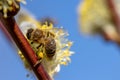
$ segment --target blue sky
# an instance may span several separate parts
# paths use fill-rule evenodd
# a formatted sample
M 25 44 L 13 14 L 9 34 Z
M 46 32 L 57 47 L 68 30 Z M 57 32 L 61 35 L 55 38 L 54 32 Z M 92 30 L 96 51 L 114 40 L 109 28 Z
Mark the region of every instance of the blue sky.
M 80 1 L 81 0 L 31 0 L 33 1 L 27 0 L 27 5 L 22 5 L 35 15 L 37 19 L 39 19 L 48 16 L 55 18 L 58 22 L 58 27 L 62 26 L 68 31 L 70 35 L 68 38 L 75 43 L 73 45 L 71 49 L 71 50 L 75 52 L 75 53 L 72 57 L 71 55 L 72 62 L 67 66 L 62 66 L 61 71 L 55 76 L 55 80 L 120 80 L 120 53 L 119 46 L 116 45 L 116 44 L 104 41 L 102 37 L 100 36 L 91 37 L 87 37 L 80 33 L 78 24 L 77 19 L 77 7 Z M 29 73 L 24 67 L 22 63 L 22 62 L 17 54 L 17 50 L 15 49 L 13 45 L 11 45 L 4 35 L 0 29 L 0 32 L 0 76 L 0 80 L 35 80 L 31 75 L 28 79 L 26 76 L 27 73 Z

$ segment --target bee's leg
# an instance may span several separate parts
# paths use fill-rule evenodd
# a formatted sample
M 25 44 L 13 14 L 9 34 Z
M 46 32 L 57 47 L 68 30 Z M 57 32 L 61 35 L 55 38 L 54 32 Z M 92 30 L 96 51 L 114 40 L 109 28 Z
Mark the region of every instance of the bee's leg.
M 40 65 L 41 64 L 41 60 L 39 60 L 35 63 L 34 67 L 36 67 Z
M 34 67 L 36 67 L 41 64 L 43 56 L 43 53 L 38 53 L 38 60 L 35 64 Z
M 39 52 L 38 50 L 37 54 L 38 60 L 34 66 L 35 67 L 39 65 L 42 61 L 43 57 L 43 52 Z
M 40 43 L 36 48 L 38 49 L 42 47 L 41 46 L 44 44 Z
M 55 37 L 54 33 L 52 32 L 48 32 L 50 37 Z
M 39 60 L 43 59 L 43 52 L 39 52 L 38 54 L 37 52 L 37 56 Z

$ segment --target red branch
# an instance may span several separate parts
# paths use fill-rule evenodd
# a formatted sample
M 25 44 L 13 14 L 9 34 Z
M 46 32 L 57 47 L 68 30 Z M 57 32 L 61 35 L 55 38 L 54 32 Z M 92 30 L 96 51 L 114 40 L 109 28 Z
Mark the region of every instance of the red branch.
M 16 23 L 14 18 L 10 17 L 5 19 L 4 17 L 3 19 L 3 16 L 0 12 L 0 27 L 3 27 L 1 28 L 6 29 L 11 36 L 14 41 L 25 57 L 29 63 L 34 72 L 39 80 L 51 80 L 50 76 L 48 75 L 41 64 L 38 64 L 35 68 L 34 66 L 37 62 L 38 61 L 37 57 L 32 49 L 29 44 L 25 37 L 24 37 Z
M 115 26 L 119 32 L 120 34 L 120 16 L 117 12 L 117 8 L 116 10 L 115 5 L 113 1 L 114 0 L 108 0 L 108 5 L 110 8 L 111 12 L 113 16 L 113 21 L 114 21 L 116 26 Z
M 112 16 L 111 15 L 112 19 L 113 23 L 114 22 L 116 30 L 117 30 L 118 34 L 120 34 L 120 15 L 119 15 L 115 6 L 116 4 L 115 5 L 114 0 L 107 0 L 107 4 L 111 12 Z M 112 41 L 118 44 L 119 46 L 120 44 L 120 38 L 117 37 L 116 39 L 111 39 L 108 34 L 105 33 L 107 32 L 102 31 L 102 34 L 107 41 Z
M 4 33 L 7 38 L 10 42 L 11 44 L 12 42 L 12 40 L 10 35 L 6 29 L 4 27 L 0 26 L 0 28 Z

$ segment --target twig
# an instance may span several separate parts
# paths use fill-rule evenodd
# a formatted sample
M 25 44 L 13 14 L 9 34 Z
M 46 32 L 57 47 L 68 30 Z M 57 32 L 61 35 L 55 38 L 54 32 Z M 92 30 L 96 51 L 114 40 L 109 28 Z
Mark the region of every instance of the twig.
M 110 35 L 109 35 L 104 31 L 101 32 L 101 35 L 105 37 L 103 38 L 108 41 L 112 41 L 118 44 L 119 46 L 120 44 L 120 36 L 119 38 L 120 30 L 120 17 L 118 13 L 116 7 L 115 9 L 115 5 L 114 0 L 107 0 L 107 4 L 110 10 L 112 16 L 110 17 L 112 17 L 112 21 L 113 21 L 115 26 L 114 26 L 118 34 L 117 36 L 116 34 L 117 37 L 114 36 L 114 38 L 111 38 Z
M 108 5 L 110 8 L 113 18 L 113 20 L 116 26 L 115 26 L 117 29 L 120 34 L 120 18 L 119 14 L 118 14 L 116 9 L 115 6 L 114 2 L 113 1 L 115 0 L 108 0 Z
M 12 40 L 10 35 L 6 29 L 2 26 L 0 26 L 0 28 L 4 33 L 7 38 L 10 42 L 11 44 L 12 42 Z
M 4 18 L 1 12 L 0 14 L 0 26 L 7 30 L 16 44 L 23 54 L 29 63 L 34 72 L 39 80 L 51 80 L 50 76 L 47 74 L 42 65 L 43 64 L 38 64 L 35 68 L 34 66 L 38 61 L 37 57 L 34 52 L 30 46 L 28 42 L 23 35 L 17 25 L 14 18 L 12 17 Z

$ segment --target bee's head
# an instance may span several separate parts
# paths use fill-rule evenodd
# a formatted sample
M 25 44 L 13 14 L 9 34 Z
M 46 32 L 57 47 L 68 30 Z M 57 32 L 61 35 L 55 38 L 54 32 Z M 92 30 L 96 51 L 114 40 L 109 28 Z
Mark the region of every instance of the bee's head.
M 35 29 L 35 30 L 31 28 L 29 29 L 28 30 L 26 35 L 28 39 L 34 41 L 35 42 L 39 42 L 39 39 L 40 41 L 43 36 L 44 38 L 43 31 L 39 29 Z
M 33 31 L 35 31 L 31 28 L 29 29 L 28 30 L 26 34 L 27 37 L 30 41 L 32 34 Z

